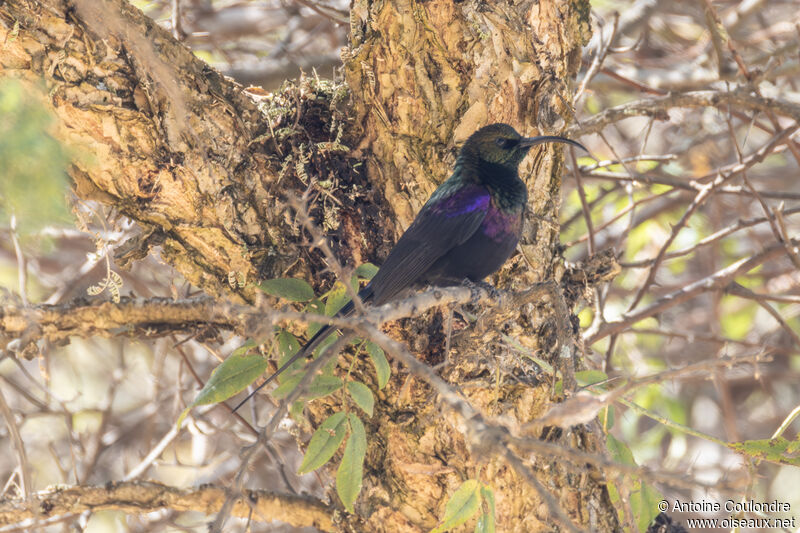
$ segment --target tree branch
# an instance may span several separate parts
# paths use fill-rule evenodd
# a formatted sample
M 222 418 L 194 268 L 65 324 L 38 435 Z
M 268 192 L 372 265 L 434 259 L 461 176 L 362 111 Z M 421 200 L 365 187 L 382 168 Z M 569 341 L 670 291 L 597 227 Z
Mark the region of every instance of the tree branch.
M 87 337 L 93 336 L 110 337 L 123 335 L 141 337 L 157 337 L 178 333 L 196 333 L 199 326 L 219 328 L 231 330 L 238 326 L 237 322 L 223 315 L 225 309 L 209 297 L 176 301 L 168 298 L 136 299 L 124 297 L 119 303 L 79 300 L 57 305 L 42 305 L 29 307 L 10 305 L 0 308 L 0 344 L 11 350 L 22 349 L 41 338 L 54 342 L 62 341 L 72 336 Z
M 731 281 L 758 266 L 775 258 L 785 252 L 784 243 L 776 243 L 756 254 L 738 261 L 718 271 L 711 275 L 698 280 L 678 290 L 666 295 L 635 313 L 627 313 L 619 320 L 606 323 L 586 339 L 587 344 L 591 344 L 607 336 L 620 333 L 633 324 L 645 318 L 653 316 L 706 292 L 725 289 Z M 792 241 L 795 246 L 796 241 Z
M 98 336 L 104 337 L 127 336 L 159 337 L 180 333 L 193 333 L 202 327 L 229 330 L 245 335 L 256 331 L 249 325 L 267 321 L 271 324 L 281 321 L 319 322 L 346 328 L 351 320 L 285 310 L 267 309 L 218 301 L 208 297 L 178 300 L 165 298 L 136 299 L 123 297 L 119 303 L 78 300 L 58 305 L 19 306 L 12 304 L 0 308 L 0 346 L 13 351 L 19 351 L 41 338 L 57 343 L 73 336 L 83 337 Z M 541 283 L 521 291 L 497 291 L 494 295 L 481 288 L 452 287 L 444 288 L 435 287 L 405 299 L 367 310 L 361 318 L 377 324 L 419 315 L 432 308 L 453 304 L 477 304 L 489 306 L 496 312 L 517 308 L 546 294 L 548 289 Z M 573 296 L 586 287 L 613 278 L 620 270 L 612 253 L 602 253 L 570 268 L 565 278 L 565 293 Z
M 634 101 L 608 109 L 570 127 L 566 135 L 577 136 L 600 132 L 608 125 L 630 117 L 639 116 L 648 116 L 660 120 L 668 120 L 667 109 L 675 107 L 717 107 L 728 105 L 753 111 L 772 112 L 785 116 L 791 117 L 796 121 L 800 121 L 800 105 L 783 100 L 755 95 L 748 87 L 744 86 L 731 91 L 704 91 L 678 92 L 659 97 Z
M 225 489 L 208 485 L 193 489 L 181 489 L 155 482 L 132 481 L 126 482 L 109 483 L 104 486 L 73 486 L 36 494 L 35 504 L 18 500 L 0 500 L 0 525 L 14 524 L 34 517 L 34 513 L 43 518 L 66 514 L 75 514 L 87 511 L 116 510 L 139 514 L 165 509 L 177 511 L 197 511 L 209 514 L 217 512 L 222 506 L 226 497 Z M 279 520 L 298 527 L 314 527 L 322 531 L 336 531 L 333 522 L 333 509 L 312 497 L 284 494 L 263 490 L 245 490 L 245 498 L 237 499 L 232 510 L 233 515 L 260 521 Z

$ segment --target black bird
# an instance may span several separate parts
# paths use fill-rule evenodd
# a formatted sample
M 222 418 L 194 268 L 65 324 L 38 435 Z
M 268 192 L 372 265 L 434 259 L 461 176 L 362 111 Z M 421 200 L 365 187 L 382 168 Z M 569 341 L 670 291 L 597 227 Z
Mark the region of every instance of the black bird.
M 518 167 L 532 146 L 554 142 L 570 144 L 585 150 L 581 144 L 560 136 L 523 137 L 510 125 L 498 123 L 483 127 L 471 135 L 460 150 L 452 175 L 436 189 L 407 230 L 400 238 L 375 276 L 358 294 L 362 302 L 377 306 L 386 303 L 405 289 L 419 286 L 460 284 L 467 280 L 479 282 L 499 269 L 516 248 L 522 229 L 524 211 L 527 201 L 527 187 L 518 174 Z M 234 409 L 238 409 L 258 390 L 268 384 L 299 358 L 310 355 L 336 328 L 325 325 L 293 356 Z M 354 306 L 350 300 L 336 316 L 347 316 L 353 314 Z

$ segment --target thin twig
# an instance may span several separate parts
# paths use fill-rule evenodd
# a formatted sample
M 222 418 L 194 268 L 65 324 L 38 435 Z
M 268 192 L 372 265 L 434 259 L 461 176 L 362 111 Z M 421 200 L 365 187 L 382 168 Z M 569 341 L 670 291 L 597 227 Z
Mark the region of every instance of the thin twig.
M 778 256 L 784 249 L 783 243 L 777 243 L 756 254 L 738 261 L 725 268 L 692 283 L 659 299 L 637 312 L 624 314 L 621 319 L 607 323 L 588 338 L 584 338 L 586 343 L 591 344 L 607 336 L 624 331 L 633 324 L 645 318 L 656 315 L 706 292 L 723 289 L 735 278 Z

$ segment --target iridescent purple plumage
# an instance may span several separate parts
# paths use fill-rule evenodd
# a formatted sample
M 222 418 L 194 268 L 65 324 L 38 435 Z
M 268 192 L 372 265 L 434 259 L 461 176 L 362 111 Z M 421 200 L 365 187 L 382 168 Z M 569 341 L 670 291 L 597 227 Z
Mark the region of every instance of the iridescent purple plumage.
M 509 235 L 519 235 L 522 223 L 522 210 L 512 211 L 506 211 L 497 207 L 493 201 L 489 206 L 485 217 L 481 225 L 480 229 L 486 236 L 495 241 L 499 241 L 507 239 Z
M 438 215 L 448 217 L 462 216 L 469 213 L 479 211 L 485 212 L 485 216 L 479 227 L 479 231 L 496 242 L 507 240 L 508 235 L 518 235 L 521 228 L 522 207 L 506 210 L 499 207 L 489 191 L 485 186 L 478 184 L 469 184 L 455 191 L 451 195 L 432 204 L 431 210 Z
M 434 213 L 443 215 L 448 218 L 467 214 L 471 212 L 480 211 L 486 211 L 490 205 L 491 197 L 489 191 L 483 186 L 476 184 L 471 184 L 457 190 L 452 194 L 446 198 L 432 205 L 431 209 Z

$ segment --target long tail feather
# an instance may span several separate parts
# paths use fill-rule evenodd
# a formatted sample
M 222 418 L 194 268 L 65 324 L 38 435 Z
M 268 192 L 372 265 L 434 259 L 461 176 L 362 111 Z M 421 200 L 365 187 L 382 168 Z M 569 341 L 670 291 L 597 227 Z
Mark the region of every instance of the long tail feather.
M 319 345 L 332 334 L 339 330 L 338 328 L 329 325 L 325 325 L 296 353 L 263 382 L 234 407 L 232 412 L 235 412 L 250 399 L 261 389 L 274 380 L 294 363 L 301 358 L 310 356 Z M 352 315 L 355 308 L 351 299 L 335 316 L 338 318 L 345 317 Z M 369 284 L 357 293 L 362 302 L 369 302 L 372 298 L 373 292 Z

